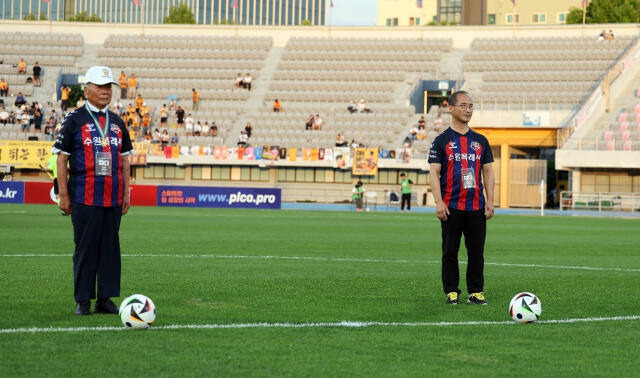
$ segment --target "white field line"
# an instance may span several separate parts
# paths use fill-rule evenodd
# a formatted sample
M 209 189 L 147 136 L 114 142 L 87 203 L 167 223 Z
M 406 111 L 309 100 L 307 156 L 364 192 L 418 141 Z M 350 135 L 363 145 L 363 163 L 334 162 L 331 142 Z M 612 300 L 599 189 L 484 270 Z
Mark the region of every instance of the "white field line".
M 224 259 L 262 259 L 267 260 L 271 259 L 278 260 L 300 260 L 317 261 L 340 262 L 361 262 L 366 263 L 370 262 L 393 263 L 405 264 L 408 263 L 414 264 L 418 263 L 431 264 L 435 264 L 440 263 L 440 261 L 392 259 L 351 258 L 338 258 L 320 257 L 298 256 L 288 256 L 258 255 L 254 256 L 248 255 L 219 255 L 197 254 L 122 254 L 122 257 L 141 258 L 201 258 Z M 485 265 L 514 267 L 558 269 L 575 270 L 604 271 L 625 272 L 640 272 L 640 269 L 628 268 L 611 268 L 580 266 L 554 265 L 534 264 L 512 263 L 499 263 L 485 262 Z M 0 258 L 7 257 L 70 257 L 73 255 L 65 254 L 0 254 Z M 466 264 L 466 261 L 460 261 L 460 264 Z
M 237 329 L 260 328 L 354 328 L 377 327 L 439 327 L 462 326 L 505 325 L 515 325 L 519 324 L 512 321 L 480 321 L 458 322 L 374 322 L 352 321 L 342 321 L 338 322 L 312 323 L 246 323 L 224 324 L 177 324 L 171 325 L 150 327 L 149 330 L 169 330 L 192 329 Z M 43 328 L 39 327 L 23 328 L 0 329 L 0 334 L 31 333 L 89 332 L 96 331 L 120 331 L 129 329 L 122 327 L 65 327 L 57 328 L 53 327 Z M 567 319 L 545 320 L 535 322 L 539 324 L 560 324 L 593 322 L 614 321 L 627 321 L 640 320 L 640 315 L 633 315 L 629 316 L 600 317 Z

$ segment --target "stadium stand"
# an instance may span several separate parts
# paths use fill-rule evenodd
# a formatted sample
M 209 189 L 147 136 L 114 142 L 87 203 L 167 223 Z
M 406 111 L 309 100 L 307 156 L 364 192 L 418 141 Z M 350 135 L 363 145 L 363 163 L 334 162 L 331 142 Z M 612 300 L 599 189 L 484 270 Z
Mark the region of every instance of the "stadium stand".
M 472 49 L 464 55 L 463 61 L 466 79 L 470 78 L 470 73 L 481 74 L 480 82 L 467 86 L 478 88 L 475 92 L 477 100 L 487 103 L 526 102 L 550 103 L 557 107 L 561 106 L 572 107 L 581 102 L 596 82 L 625 50 L 629 45 L 633 37 L 629 36 L 622 36 L 612 41 L 599 41 L 591 37 L 510 38 L 475 39 L 472 44 Z

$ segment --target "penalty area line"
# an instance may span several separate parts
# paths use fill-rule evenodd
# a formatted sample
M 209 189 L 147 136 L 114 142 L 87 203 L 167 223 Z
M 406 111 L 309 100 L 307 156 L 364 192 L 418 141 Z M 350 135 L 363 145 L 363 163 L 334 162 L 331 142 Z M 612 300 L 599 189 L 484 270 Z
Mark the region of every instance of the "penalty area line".
M 355 328 L 378 327 L 449 327 L 453 326 L 514 325 L 519 324 L 512 321 L 480 321 L 458 322 L 382 322 L 360 321 L 342 321 L 338 322 L 302 323 L 246 323 L 224 324 L 178 324 L 162 326 L 152 326 L 148 330 L 154 331 L 192 329 L 239 329 L 262 328 L 291 328 L 295 329 L 304 328 Z M 39 327 L 23 328 L 0 329 L 0 334 L 35 333 L 93 332 L 114 331 L 128 330 L 129 328 L 100 326 L 101 327 L 53 327 L 43 328 Z M 598 317 L 566 319 L 544 320 L 536 322 L 536 324 L 564 324 L 611 321 L 629 321 L 640 320 L 640 315 L 632 315 L 630 316 Z

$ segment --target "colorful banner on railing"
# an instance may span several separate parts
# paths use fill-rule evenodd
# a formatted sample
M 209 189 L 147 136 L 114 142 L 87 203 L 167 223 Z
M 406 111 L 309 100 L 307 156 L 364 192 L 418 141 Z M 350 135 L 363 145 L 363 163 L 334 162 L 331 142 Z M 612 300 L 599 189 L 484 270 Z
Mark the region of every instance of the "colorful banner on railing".
M 374 148 L 356 148 L 354 151 L 354 158 L 352 172 L 353 175 L 376 175 L 378 170 L 378 149 Z
M 51 153 L 51 148 L 54 142 L 26 141 L 0 141 L 0 164 L 6 164 L 14 167 L 18 169 L 38 169 L 45 165 Z
M 277 188 L 249 188 L 227 187 L 203 187 L 181 186 L 158 186 L 157 193 L 157 206 L 205 207 L 228 208 L 281 209 L 281 189 Z
M 0 181 L 0 203 L 24 203 L 24 182 L 12 182 Z

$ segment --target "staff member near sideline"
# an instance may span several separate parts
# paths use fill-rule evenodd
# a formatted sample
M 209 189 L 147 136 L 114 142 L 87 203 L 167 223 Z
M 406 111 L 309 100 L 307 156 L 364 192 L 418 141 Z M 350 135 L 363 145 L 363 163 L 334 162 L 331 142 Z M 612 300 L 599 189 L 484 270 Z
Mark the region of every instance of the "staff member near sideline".
M 118 314 L 118 308 L 110 298 L 119 296 L 121 270 L 119 232 L 121 217 L 129 210 L 129 180 L 130 168 L 128 156 L 134 153 L 129 135 L 121 118 L 107 109 L 112 97 L 112 84 L 118 84 L 114 79 L 111 69 L 101 66 L 93 66 L 85 74 L 84 94 L 87 100 L 85 105 L 72 112 L 64 119 L 61 131 L 51 151 L 58 154 L 57 166 L 59 178 L 60 209 L 66 214 L 71 214 L 74 233 L 75 251 L 73 256 L 75 313 L 79 315 L 90 315 L 90 300 L 96 298 L 95 288 L 97 279 L 97 300 L 94 307 L 94 313 Z
M 401 204 L 401 211 L 404 212 L 405 202 L 407 207 L 407 211 L 411 212 L 411 198 L 413 181 L 407 178 L 405 173 L 401 173 L 400 177 L 401 179 L 401 191 L 402 195 Z
M 441 220 L 442 234 L 442 281 L 448 304 L 455 305 L 459 303 L 459 278 L 458 255 L 461 237 L 464 234 L 468 258 L 466 277 L 468 295 L 467 302 L 482 305 L 488 304 L 484 295 L 484 248 L 486 233 L 486 220 L 491 218 L 494 214 L 493 200 L 495 183 L 494 179 L 492 151 L 486 138 L 472 130 L 468 125 L 473 113 L 473 104 L 469 94 L 463 91 L 459 91 L 452 94 L 449 100 L 449 109 L 452 115 L 452 126 L 436 137 L 432 144 L 429 156 L 430 170 L 430 183 L 436 206 L 437 217 Z M 482 190 L 486 190 L 486 201 Z

